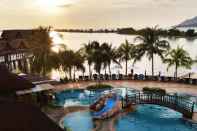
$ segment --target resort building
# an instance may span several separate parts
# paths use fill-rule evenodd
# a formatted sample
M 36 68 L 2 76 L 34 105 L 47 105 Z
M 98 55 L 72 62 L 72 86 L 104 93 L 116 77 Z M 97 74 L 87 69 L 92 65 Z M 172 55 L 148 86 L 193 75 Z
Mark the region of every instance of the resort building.
M 0 66 L 0 96 L 1 94 L 0 98 L 1 100 L 18 101 L 26 103 L 30 103 L 38 106 L 42 106 L 48 103 L 52 98 L 52 96 L 50 92 L 54 87 L 49 83 L 54 81 L 51 80 L 46 78 L 36 77 L 38 79 L 34 79 L 32 75 L 32 77 L 26 75 L 22 76 L 19 76 L 15 74 L 9 72 L 5 66 L 1 65 Z
M 24 72 L 28 72 L 29 67 L 28 66 L 31 56 L 31 52 L 30 45 L 31 47 L 29 40 L 33 34 L 34 34 L 35 30 L 4 30 L 1 35 L 0 42 L 0 63 L 4 63 L 8 68 L 8 69 L 12 71 L 18 69 L 23 71 Z
M 42 104 L 48 100 L 47 98 L 48 98 L 45 91 L 47 91 L 53 88 L 54 87 L 48 84 L 43 84 L 37 85 L 32 83 L 26 79 L 20 76 L 11 73 L 7 70 L 5 66 L 0 65 L 0 106 L 1 110 L 0 115 L 1 116 L 0 121 L 1 122 L 0 126 L 0 130 L 3 131 L 35 131 L 45 131 L 43 130 L 52 131 L 62 131 L 62 129 L 44 114 L 39 108 Z

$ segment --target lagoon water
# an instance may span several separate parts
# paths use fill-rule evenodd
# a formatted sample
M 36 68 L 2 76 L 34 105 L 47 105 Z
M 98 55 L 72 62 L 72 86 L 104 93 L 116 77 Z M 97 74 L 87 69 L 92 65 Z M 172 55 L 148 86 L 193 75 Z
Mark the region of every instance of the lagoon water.
M 87 43 L 95 40 L 100 42 L 101 43 L 105 42 L 109 43 L 113 45 L 113 47 L 117 47 L 127 39 L 130 43 L 137 44 L 134 40 L 136 36 L 132 35 L 121 35 L 113 33 L 68 33 L 62 32 L 64 33 L 60 33 L 62 37 L 60 41 L 58 42 L 64 43 L 67 47 L 71 49 L 76 50 L 80 49 L 83 45 L 85 43 Z M 190 55 L 193 59 L 195 59 L 197 55 L 197 39 L 191 40 L 192 39 L 178 38 L 176 39 L 166 39 L 170 42 L 171 48 L 175 48 L 178 46 L 182 47 L 186 50 L 187 50 Z M 151 60 L 150 62 L 146 56 L 142 59 L 143 60 L 137 62 L 133 67 L 132 65 L 132 61 L 129 61 L 128 70 L 129 71 L 134 68 L 134 73 L 143 74 L 145 74 L 144 73 L 146 69 L 147 74 L 151 74 Z M 163 63 L 159 57 L 155 56 L 154 66 L 155 71 L 155 75 L 159 74 L 161 71 L 161 75 L 172 76 L 174 75 L 174 67 L 169 68 L 168 72 L 167 69 L 167 65 Z M 197 64 L 194 64 L 191 69 L 187 69 L 181 68 L 178 71 L 178 75 L 181 76 L 190 72 L 197 72 Z M 122 65 L 122 69 L 116 65 L 112 65 L 112 73 L 125 73 L 125 64 L 123 61 Z M 59 73 L 55 72 L 52 73 L 53 78 L 57 78 L 59 77 Z M 83 74 L 81 72 L 77 72 L 78 76 Z M 86 70 L 85 74 L 88 75 L 88 70 Z M 102 70 L 102 73 L 104 73 L 104 70 Z

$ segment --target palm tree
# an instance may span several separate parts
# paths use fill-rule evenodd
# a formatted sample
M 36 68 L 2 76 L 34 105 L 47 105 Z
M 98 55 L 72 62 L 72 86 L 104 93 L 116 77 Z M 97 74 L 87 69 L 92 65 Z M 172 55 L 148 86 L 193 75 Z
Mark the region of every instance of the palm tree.
M 141 35 L 136 37 L 135 40 L 136 41 L 140 41 L 141 43 L 136 46 L 136 51 L 137 53 L 135 57 L 135 61 L 140 60 L 145 54 L 149 57 L 147 58 L 152 61 L 152 76 L 154 76 L 154 55 L 156 54 L 162 58 L 163 61 L 164 57 L 163 55 L 168 49 L 169 51 L 170 46 L 168 41 L 164 40 L 160 40 L 160 36 L 157 30 L 157 27 L 153 27 L 155 28 L 148 28 L 144 29 L 143 33 L 141 33 Z
M 100 73 L 102 66 L 102 65 L 104 62 L 104 56 L 105 58 L 104 54 L 105 54 L 103 49 L 99 42 L 95 41 L 94 40 L 91 44 L 93 48 L 92 51 L 92 59 L 94 64 L 94 68 L 95 70 L 99 75 L 100 78 Z
M 69 75 L 69 79 L 72 80 L 72 69 L 74 65 L 74 61 L 75 55 L 74 51 L 70 50 L 66 50 L 64 51 L 63 51 L 59 53 L 60 65 L 61 69 L 65 72 L 65 75 L 68 71 Z
M 51 27 L 39 27 L 35 32 L 31 38 L 30 39 L 30 40 L 32 47 L 31 46 L 32 50 L 33 56 L 30 63 L 32 72 L 37 73 L 41 75 L 46 76 L 48 72 L 49 72 L 53 69 L 52 68 L 58 67 L 57 56 L 57 54 L 56 53 L 51 51 L 52 43 L 53 43 L 51 37 L 50 38 L 49 34 L 51 30 Z
M 75 81 L 76 71 L 79 70 L 80 70 L 84 72 L 85 70 L 85 68 L 83 64 L 85 60 L 84 56 L 82 56 L 80 50 L 76 52 L 75 52 L 72 50 L 63 50 L 65 51 L 61 51 L 59 54 L 60 63 L 60 67 L 65 73 L 66 75 L 68 71 L 69 77 L 69 79 L 72 80 L 72 77 Z M 73 72 L 73 78 L 72 75 L 72 70 Z
M 128 69 L 128 61 L 132 59 L 133 57 L 134 59 L 135 47 L 134 45 L 129 43 L 128 40 L 125 40 L 125 43 L 122 43 L 118 49 L 117 53 L 118 51 L 118 56 L 120 59 L 120 61 L 125 61 L 126 65 L 125 66 L 126 71 L 125 72 L 126 77 L 127 75 L 128 70 L 127 72 Z
M 84 48 L 83 46 L 81 50 L 83 50 L 83 53 L 88 63 L 89 69 L 89 74 L 91 80 L 92 76 L 91 66 L 93 62 L 93 57 L 92 59 L 93 55 L 93 48 L 92 43 L 89 42 L 88 44 L 84 44 Z
M 178 68 L 180 67 L 184 67 L 190 69 L 192 64 L 193 64 L 193 61 L 189 55 L 187 51 L 186 51 L 181 47 L 178 46 L 176 49 L 172 49 L 166 56 L 169 58 L 166 58 L 164 62 L 168 64 L 168 66 L 167 71 L 171 66 L 175 65 L 175 78 L 177 78 L 178 74 Z
M 116 48 L 114 48 L 113 49 L 112 44 L 104 43 L 101 45 L 102 50 L 103 48 L 104 57 L 105 55 L 104 59 L 103 64 L 105 71 L 108 66 L 109 73 L 111 77 L 111 64 L 112 62 L 117 64 L 120 65 L 120 64 L 117 60 L 118 56 L 117 53 Z
M 77 70 L 79 70 L 83 72 L 84 73 L 85 72 L 85 68 L 83 64 L 84 64 L 85 60 L 85 57 L 82 55 L 81 50 L 79 50 L 76 52 L 75 52 L 74 56 L 75 55 L 73 59 L 72 57 L 73 61 L 74 74 L 73 77 L 75 81 L 76 71 Z

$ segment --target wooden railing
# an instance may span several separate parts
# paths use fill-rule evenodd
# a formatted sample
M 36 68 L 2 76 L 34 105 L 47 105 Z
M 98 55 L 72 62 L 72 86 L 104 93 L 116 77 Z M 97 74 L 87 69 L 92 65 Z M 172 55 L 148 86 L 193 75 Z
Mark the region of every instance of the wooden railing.
M 147 104 L 152 104 L 164 106 L 170 108 L 179 112 L 183 114 L 184 117 L 188 118 L 192 118 L 194 110 L 194 105 L 195 103 L 190 101 L 187 99 L 180 96 L 174 95 L 163 95 L 148 93 L 135 93 L 137 94 L 127 95 L 126 94 L 126 98 L 122 99 L 122 104 L 123 108 L 127 107 L 129 105 Z

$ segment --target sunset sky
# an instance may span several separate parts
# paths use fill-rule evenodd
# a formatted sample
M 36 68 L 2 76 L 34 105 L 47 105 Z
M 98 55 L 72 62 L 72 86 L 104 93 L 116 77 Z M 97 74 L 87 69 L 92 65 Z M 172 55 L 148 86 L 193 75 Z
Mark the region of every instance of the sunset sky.
M 42 25 L 46 26 L 50 25 L 56 28 L 108 28 L 125 27 L 132 26 L 137 28 L 141 27 L 157 25 L 157 24 L 162 27 L 166 27 L 178 24 L 184 20 L 191 18 L 197 15 L 197 0 L 0 0 L 0 28 L 33 28 Z

